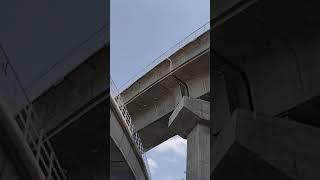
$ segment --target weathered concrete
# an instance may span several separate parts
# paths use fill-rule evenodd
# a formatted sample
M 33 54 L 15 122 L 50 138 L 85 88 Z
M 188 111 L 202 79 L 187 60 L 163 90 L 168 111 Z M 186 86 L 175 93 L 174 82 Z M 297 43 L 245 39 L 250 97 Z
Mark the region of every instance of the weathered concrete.
M 68 74 L 57 86 L 44 93 L 33 102 L 34 107 L 38 113 L 41 121 L 37 122 L 38 127 L 46 130 L 50 135 L 54 135 L 71 123 L 77 120 L 85 113 L 91 110 L 99 103 L 106 100 L 108 84 L 106 80 L 108 76 L 106 71 L 108 54 L 109 52 L 107 47 L 104 48 L 94 54 L 76 69 Z
M 211 178 L 217 180 L 293 180 L 287 176 L 282 172 L 276 169 L 269 164 L 256 154 L 250 151 L 237 143 L 234 143 L 230 149 L 219 164 L 215 170 L 215 174 L 211 174 Z
M 319 21 L 319 13 L 312 3 L 301 5 L 300 3 L 288 1 L 276 1 L 272 0 L 267 2 L 259 2 L 243 10 L 231 19 L 216 27 L 213 31 L 215 35 L 215 50 L 226 57 L 229 61 L 241 67 L 247 74 L 252 90 L 253 102 L 257 112 L 261 112 L 273 115 L 282 113 L 319 94 L 320 87 L 316 80 L 319 75 L 318 66 L 319 68 L 319 40 L 320 36 L 316 33 L 320 30 Z M 287 9 L 287 13 L 283 14 L 283 9 Z M 236 28 L 238 33 L 233 33 Z M 215 61 L 221 61 L 217 57 Z M 291 3 L 289 7 L 287 3 Z M 297 14 L 297 11 L 302 12 Z M 225 68 L 225 66 L 219 69 Z
M 215 0 L 217 1 L 213 1 L 213 16 L 211 16 L 212 22 L 213 22 L 211 27 L 214 28 L 225 22 L 225 21 L 229 20 L 234 16 L 235 16 L 243 10 L 245 9 L 251 5 L 257 2 L 259 0 L 223 0 L 225 1 Z
M 187 163 L 186 174 L 187 180 L 209 180 L 210 178 L 210 127 L 206 125 L 201 124 L 197 124 L 190 133 L 187 137 Z
M 231 112 L 229 103 L 228 98 L 228 94 L 226 86 L 225 79 L 223 74 L 219 75 L 214 74 L 213 78 L 212 76 L 214 84 L 213 85 L 213 96 L 214 96 L 212 104 L 213 106 L 212 111 L 213 109 L 212 116 L 212 120 L 213 118 L 211 130 L 212 135 L 213 134 L 218 134 L 224 126 L 224 122 L 231 117 Z
M 318 81 L 319 73 L 319 33 L 314 33 L 320 30 L 319 19 L 319 12 L 314 3 L 303 4 L 287 0 L 281 1 L 272 0 L 268 1 L 259 1 L 247 7 L 241 5 L 241 1 L 226 0 L 217 0 L 214 4 L 221 7 L 215 7 L 218 11 L 214 19 L 213 34 L 215 35 L 214 42 L 214 48 L 223 58 L 214 55 L 214 81 L 214 105 L 218 114 L 213 117 L 216 127 L 212 127 L 215 131 L 216 140 L 213 144 L 212 155 L 212 168 L 219 168 L 219 179 L 241 179 L 239 175 L 242 174 L 243 179 L 264 179 L 263 173 L 276 175 L 267 179 L 318 179 L 318 163 L 315 159 L 318 159 L 319 144 L 315 141 L 319 135 L 317 127 L 320 127 L 318 108 L 320 88 Z M 248 78 L 254 108 L 257 115 L 243 115 L 247 113 L 240 113 L 236 122 L 232 122 L 230 115 L 236 108 L 248 108 L 247 103 L 248 97 L 243 88 L 246 83 L 239 81 L 230 67 L 230 63 L 238 67 Z M 242 167 L 233 167 L 237 162 L 246 165 L 247 171 Z M 229 107 L 230 114 L 225 113 Z M 260 113 L 268 114 L 268 116 L 261 115 Z
M 124 121 L 125 121 L 124 118 L 120 112 L 117 108 L 115 103 L 113 99 L 111 99 L 110 116 L 110 137 L 111 139 L 114 143 L 119 152 L 121 152 L 121 156 L 123 157 L 123 162 L 126 162 L 127 166 L 123 166 L 124 170 L 120 170 L 123 172 L 131 172 L 135 178 L 135 179 L 140 180 L 149 180 L 146 167 L 143 161 L 143 159 L 137 148 L 135 143 L 131 137 L 129 133 L 129 130 L 127 126 Z M 129 171 L 125 169 L 126 167 L 130 167 L 130 171 Z M 111 154 L 115 152 L 110 152 Z M 111 175 L 114 176 L 116 175 Z
M 180 136 L 183 138 L 187 138 L 187 137 L 195 126 L 200 123 L 202 124 L 209 125 L 210 117 L 210 102 L 199 99 L 189 98 L 191 97 L 184 96 L 181 100 L 172 114 L 169 119 L 168 127 L 178 134 Z
M 187 180 L 210 180 L 210 129 L 209 125 L 210 119 L 210 102 L 198 99 L 194 99 L 189 97 L 184 96 L 170 117 L 168 126 L 171 129 L 182 137 L 187 139 Z
M 109 151 L 110 153 L 110 163 L 109 161 L 110 169 L 110 174 L 109 176 L 110 180 L 136 180 L 136 179 L 132 171 L 122 153 L 115 143 L 111 138 L 109 143 L 110 147 Z
M 316 140 L 320 135 L 320 129 L 295 122 L 289 119 L 277 118 L 260 114 L 251 113 L 247 111 L 238 109 L 234 112 L 233 117 L 227 121 L 225 127 L 220 134 L 214 146 L 213 161 L 211 165 L 215 168 L 235 143 L 240 145 L 255 154 L 266 162 L 271 166 L 282 172 L 293 179 L 312 180 L 320 179 L 319 167 L 320 169 L 320 157 L 318 152 L 320 151 L 320 143 Z
M 186 86 L 190 97 L 206 99 L 210 91 L 210 57 L 209 53 L 210 41 L 210 33 L 207 32 L 172 55 L 169 60 L 165 60 L 147 73 L 128 88 L 122 92 L 122 96 L 132 117 L 136 129 L 142 136 L 143 142 L 146 142 L 146 150 L 150 149 L 170 138 L 171 137 L 176 135 L 165 126 L 167 126 L 170 115 L 183 96 L 182 92 L 186 92 Z M 152 136 L 152 140 L 148 138 Z
M 51 142 L 59 159 L 61 166 L 65 169 L 68 180 L 85 180 L 90 179 L 101 180 L 105 180 L 108 175 L 108 171 L 106 170 L 109 166 L 108 157 L 106 152 L 108 151 L 108 146 L 106 142 L 107 122 L 105 118 L 108 117 L 108 111 L 105 110 L 109 108 L 108 101 L 106 100 L 97 105 L 74 122 L 61 131 L 55 136 L 51 138 Z

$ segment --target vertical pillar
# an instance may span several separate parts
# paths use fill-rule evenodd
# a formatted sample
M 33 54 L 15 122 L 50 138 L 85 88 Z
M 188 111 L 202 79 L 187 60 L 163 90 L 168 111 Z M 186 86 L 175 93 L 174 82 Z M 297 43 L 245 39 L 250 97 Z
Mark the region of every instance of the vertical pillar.
M 188 144 L 187 145 L 187 180 L 209 180 L 210 178 L 210 127 L 205 125 L 199 124 L 197 124 L 190 133 L 187 137 Z
M 210 116 L 210 102 L 198 99 L 194 99 L 189 97 L 183 97 L 182 99 L 170 117 L 169 122 L 169 128 L 174 131 L 183 138 L 187 139 L 187 173 L 187 180 L 210 180 L 210 128 L 209 124 Z

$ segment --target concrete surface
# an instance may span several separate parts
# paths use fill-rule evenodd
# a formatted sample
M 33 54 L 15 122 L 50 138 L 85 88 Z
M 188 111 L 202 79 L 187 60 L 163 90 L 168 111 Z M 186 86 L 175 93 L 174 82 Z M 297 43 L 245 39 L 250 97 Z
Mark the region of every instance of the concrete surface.
M 293 180 L 287 176 L 282 172 L 278 170 L 271 166 L 265 161 L 256 154 L 250 151 L 237 143 L 234 143 L 217 167 L 214 174 L 211 174 L 211 180 L 252 180 Z
M 320 144 L 316 139 L 320 136 L 320 129 L 310 126 L 295 122 L 289 119 L 277 118 L 270 116 L 248 112 L 248 111 L 238 109 L 234 113 L 232 118 L 226 123 L 225 127 L 218 137 L 214 146 L 213 161 L 212 165 L 215 169 L 219 163 L 232 147 L 236 143 L 256 155 L 270 166 L 281 172 L 292 179 L 311 180 L 315 180 L 320 178 L 319 168 L 320 168 L 319 156 Z
M 86 180 L 90 179 L 99 180 L 106 180 L 108 176 L 108 172 L 107 168 L 109 167 L 108 156 L 108 146 L 106 141 L 107 123 L 106 118 L 109 112 L 105 110 L 109 108 L 108 100 L 104 100 L 71 124 L 61 131 L 55 136 L 51 138 L 51 143 L 55 150 L 60 162 L 66 173 L 68 180 Z
M 110 177 L 109 175 L 110 180 L 136 180 L 136 179 L 130 167 L 129 167 L 127 162 L 120 150 L 111 138 L 110 140 L 110 151 L 109 149 L 110 155 L 110 163 L 109 161 L 110 167 Z
M 187 85 L 189 97 L 207 99 L 210 91 L 210 57 L 209 53 L 210 41 L 210 36 L 209 32 L 207 32 L 178 51 L 170 57 L 172 64 L 171 63 L 172 71 L 170 72 L 170 60 L 165 60 L 150 71 L 125 90 L 121 94 L 133 119 L 133 122 L 137 130 L 142 136 L 143 142 L 147 142 L 145 147 L 147 150 L 152 148 L 168 139 L 175 134 L 165 127 L 168 123 L 169 117 L 182 97 L 182 92 L 187 90 L 183 87 L 181 90 L 181 82 Z M 152 140 L 148 138 L 153 137 Z
M 114 144 L 116 148 L 114 148 L 114 150 L 119 151 L 122 157 L 123 157 L 121 161 L 126 163 L 128 165 L 122 167 L 124 168 L 117 171 L 126 172 L 130 172 L 129 174 L 133 173 L 133 177 L 137 180 L 148 180 L 147 171 L 141 155 L 136 147 L 135 143 L 131 137 L 125 123 L 124 122 L 123 116 L 117 111 L 114 103 L 110 103 L 111 107 L 110 108 L 110 138 Z M 114 175 L 113 173 L 112 177 L 116 177 L 115 173 Z M 116 154 L 116 153 L 112 151 L 111 154 Z M 126 169 L 129 168 L 130 170 Z
M 210 116 L 210 102 L 199 99 L 189 98 L 191 97 L 184 96 L 179 103 L 176 108 L 171 115 L 169 119 L 168 127 L 173 131 L 183 138 L 186 139 L 187 137 L 195 126 L 200 123 L 200 124 L 204 124 L 209 126 Z
M 187 163 L 186 174 L 187 180 L 209 180 L 210 178 L 210 127 L 206 125 L 201 124 L 197 124 L 188 135 L 187 138 Z
M 211 156 L 213 162 L 211 168 L 218 169 L 215 173 L 218 179 L 319 179 L 319 174 L 316 170 L 319 166 L 318 158 L 319 144 L 315 140 L 319 135 L 318 130 L 320 126 L 318 113 L 320 88 L 318 81 L 319 73 L 319 42 L 320 18 L 316 3 L 302 3 L 285 0 L 280 2 L 275 0 L 265 1 L 252 1 L 218 0 L 214 2 L 217 10 L 213 20 L 214 47 L 215 51 L 224 56 L 228 61 L 237 66 L 247 75 L 251 89 L 253 104 L 256 114 L 238 112 L 238 118 L 236 122 L 231 121 L 231 113 L 238 108 L 248 109 L 247 102 L 247 96 L 244 92 L 243 83 L 239 81 L 225 61 L 215 56 L 214 65 L 214 107 L 218 107 L 214 112 L 214 138 Z
M 63 129 L 64 124 L 77 120 L 80 117 L 73 117 L 88 111 L 94 107 L 98 103 L 106 99 L 108 86 L 107 85 L 106 80 L 108 76 L 107 74 L 106 67 L 108 66 L 107 59 L 109 52 L 107 47 L 105 47 L 89 58 L 74 71 L 70 72 L 70 74 L 64 78 L 62 82 L 55 87 L 44 93 L 33 102 L 34 108 L 38 113 L 41 121 L 37 123 L 39 127 L 44 129 L 50 133 L 56 133 Z
M 316 32 L 320 30 L 319 21 L 319 12 L 312 3 L 302 4 L 297 2 L 285 1 L 272 1 L 260 1 L 244 9 L 230 20 L 223 23 L 216 27 L 213 31 L 215 35 L 215 50 L 226 57 L 229 61 L 241 67 L 247 74 L 252 90 L 253 101 L 257 112 L 259 112 L 275 115 L 282 113 L 304 102 L 309 99 L 319 95 L 320 87 L 316 79 L 320 75 L 318 70 L 319 64 L 319 36 Z M 287 12 L 283 15 L 283 9 Z
M 210 180 L 210 115 L 210 102 L 198 99 L 196 99 L 184 96 L 170 117 L 168 127 L 182 137 L 187 139 L 187 167 L 186 174 L 187 180 Z

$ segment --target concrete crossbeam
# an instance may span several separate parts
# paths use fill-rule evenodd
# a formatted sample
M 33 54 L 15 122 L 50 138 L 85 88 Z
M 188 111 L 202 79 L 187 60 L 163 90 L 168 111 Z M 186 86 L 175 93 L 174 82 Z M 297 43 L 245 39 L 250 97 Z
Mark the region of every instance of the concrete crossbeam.
M 210 102 L 198 99 L 196 99 L 184 96 L 170 117 L 168 124 L 169 128 L 184 138 L 187 138 L 188 142 L 187 149 L 187 180 L 210 180 L 210 128 L 209 124 L 210 116 Z
M 179 135 L 183 138 L 187 138 L 188 135 L 192 130 L 198 123 L 209 124 L 210 116 L 210 102 L 198 99 L 196 99 L 184 96 L 172 114 L 169 119 L 168 127 L 173 130 Z

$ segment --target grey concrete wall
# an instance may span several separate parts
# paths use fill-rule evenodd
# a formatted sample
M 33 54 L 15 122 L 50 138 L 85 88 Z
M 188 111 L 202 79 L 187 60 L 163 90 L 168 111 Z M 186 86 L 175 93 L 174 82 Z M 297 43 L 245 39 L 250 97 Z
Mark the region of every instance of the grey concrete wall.
M 240 13 L 247 8 L 256 3 L 260 1 L 258 0 L 216 0 L 211 2 L 213 3 L 212 7 L 213 6 L 212 12 L 213 10 L 213 14 L 211 17 L 212 22 L 211 27 L 211 28 L 215 28 L 219 26 L 227 21 L 232 19 L 233 16 L 235 16 Z
M 316 79 L 320 76 L 320 72 L 314 69 L 320 66 L 318 59 L 318 55 L 314 52 L 319 50 L 319 40 L 317 45 L 313 45 L 312 48 L 304 47 L 306 48 L 301 47 L 296 50 L 299 55 L 299 59 L 296 60 L 292 53 L 285 48 L 280 47 L 275 51 L 269 55 L 265 54 L 256 59 L 249 62 L 246 68 L 248 72 L 251 84 L 252 84 L 254 96 L 254 101 L 259 112 L 264 112 L 274 114 L 276 114 L 293 107 L 298 104 L 310 98 L 311 97 L 319 95 L 320 90 L 319 83 L 316 83 Z M 311 46 L 306 40 L 303 44 L 308 44 L 305 46 Z M 313 56 L 309 57 L 311 53 Z
M 190 133 L 188 136 L 187 150 L 187 167 L 186 176 L 188 180 L 209 180 L 210 178 L 210 127 L 203 125 L 199 124 L 194 127 L 194 128 Z
M 215 39 L 214 46 L 216 51 L 225 56 L 228 60 L 237 65 L 247 73 L 252 92 L 253 101 L 257 114 L 244 115 L 232 124 L 228 115 L 216 116 L 218 122 L 225 121 L 223 128 L 214 145 L 214 162 L 218 161 L 219 157 L 223 157 L 228 149 L 234 147 L 234 143 L 228 140 L 235 138 L 240 145 L 262 158 L 272 166 L 287 174 L 294 179 L 318 179 L 319 174 L 316 170 L 319 166 L 317 160 L 319 144 L 315 139 L 319 136 L 319 129 L 294 122 L 290 119 L 280 119 L 272 117 L 299 105 L 319 95 L 320 91 L 318 80 L 320 75 L 319 66 L 319 58 L 320 36 L 316 32 L 320 31 L 319 20 L 319 10 L 311 3 L 301 5 L 301 3 L 289 1 L 272 1 L 259 2 L 233 17 L 214 29 Z M 219 101 L 224 93 L 216 93 L 218 111 L 225 111 L 224 104 Z M 315 117 L 308 113 L 307 109 L 318 108 L 307 106 L 299 117 L 302 122 L 306 117 Z M 224 85 L 220 78 L 217 82 L 221 85 L 216 89 L 220 92 Z M 261 115 L 260 112 L 268 114 L 268 116 Z M 229 129 L 236 129 L 235 132 Z M 218 70 L 223 70 L 224 66 Z M 232 133 L 224 133 L 228 131 Z
M 129 132 L 120 123 L 122 120 L 119 119 L 119 115 L 111 108 L 110 113 L 110 138 L 114 141 L 118 148 L 121 152 L 124 158 L 131 170 L 137 180 L 142 180 L 147 179 L 145 175 L 146 171 L 146 170 L 143 163 L 142 157 L 136 151 L 134 146 L 135 146 L 133 141 L 128 135 Z
M 94 100 L 97 96 L 101 96 L 105 97 L 107 92 L 107 85 L 106 80 L 108 75 L 106 69 L 108 63 L 107 62 L 108 50 L 105 48 L 98 52 L 89 59 L 66 77 L 64 79 L 60 84 L 52 88 L 47 92 L 35 100 L 33 103 L 35 109 L 38 113 L 40 117 L 41 122 L 37 122 L 39 126 L 43 128 L 48 131 L 53 129 L 56 127 L 70 116 L 88 103 L 93 100 L 95 101 L 89 104 L 93 104 L 102 99 Z
M 317 81 L 320 74 L 318 70 L 319 64 L 319 60 L 320 37 L 316 32 L 320 31 L 320 27 L 317 23 L 318 13 L 311 4 L 307 4 L 301 7 L 299 3 L 292 3 L 289 9 L 285 2 L 268 1 L 268 3 L 260 3 L 260 5 L 252 6 L 236 16 L 232 17 L 232 21 L 228 21 L 216 28 L 213 32 L 216 34 L 215 45 L 215 49 L 234 63 L 240 66 L 247 74 L 252 88 L 254 105 L 256 106 L 256 111 L 275 115 L 285 111 L 315 96 L 319 95 L 320 87 Z M 301 12 L 301 16 L 296 14 L 297 8 Z M 283 15 L 282 10 L 287 8 L 287 13 Z M 238 33 L 234 33 L 235 28 Z
M 242 110 L 237 110 L 233 115 L 233 117 L 227 121 L 225 127 L 219 136 L 214 146 L 214 153 L 210 155 L 214 156 L 213 167 L 216 167 L 235 142 L 237 143 L 266 161 L 270 165 L 293 179 L 310 180 L 315 179 L 313 180 L 319 179 L 320 175 L 318 171 L 320 162 L 319 161 L 319 152 L 320 145 L 316 138 L 320 136 L 320 129 L 294 122 L 288 119 L 275 118 L 271 116 L 261 114 L 257 114 Z
M 213 4 L 213 10 L 214 14 L 213 18 L 215 19 L 216 18 L 227 11 L 228 10 L 236 5 L 237 4 L 242 2 L 240 1 L 244 1 L 242 0 L 217 0 L 212 2 Z
M 99 160 L 95 158 L 96 159 L 87 160 L 86 167 L 83 166 L 73 170 L 69 175 L 68 173 L 68 179 L 73 180 L 86 180 L 90 179 L 95 180 L 108 180 L 107 173 L 107 167 L 103 164 L 108 164 L 104 162 L 104 163 L 99 162 Z M 106 160 L 107 158 L 106 159 L 107 154 L 105 152 L 105 158 L 102 160 Z M 100 157 L 101 160 L 104 157 Z

